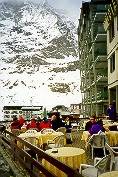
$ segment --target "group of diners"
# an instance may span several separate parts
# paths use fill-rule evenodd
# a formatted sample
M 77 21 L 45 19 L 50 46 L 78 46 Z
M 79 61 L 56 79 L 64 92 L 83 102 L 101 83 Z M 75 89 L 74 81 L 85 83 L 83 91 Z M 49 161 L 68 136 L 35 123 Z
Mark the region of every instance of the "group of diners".
M 65 127 L 67 130 L 67 131 L 71 130 L 71 124 L 68 117 L 64 120 L 66 121 L 62 121 L 62 120 L 58 114 L 52 114 L 49 118 L 45 117 L 42 119 L 36 119 L 36 116 L 34 115 L 33 114 L 30 121 L 26 121 L 24 117 L 21 115 L 18 116 L 20 117 L 15 116 L 13 117 L 13 121 L 10 126 L 11 130 L 15 129 L 19 129 L 19 130 L 23 128 L 26 128 L 26 130 L 30 129 L 34 128 L 32 129 L 37 129 L 37 131 L 40 131 L 45 128 L 53 128 L 51 129 L 56 130 L 61 127 Z
M 95 115 L 91 116 L 90 116 L 89 120 L 86 124 L 85 127 L 85 131 L 88 131 L 90 135 L 97 134 L 99 131 L 106 132 L 110 130 L 111 131 L 117 131 L 118 129 L 117 130 L 118 123 L 110 120 L 106 120 L 106 122 L 109 121 L 110 122 L 109 127 L 106 123 L 106 125 L 103 124 L 104 120 L 102 120 L 102 118 L 98 120 L 97 119 Z

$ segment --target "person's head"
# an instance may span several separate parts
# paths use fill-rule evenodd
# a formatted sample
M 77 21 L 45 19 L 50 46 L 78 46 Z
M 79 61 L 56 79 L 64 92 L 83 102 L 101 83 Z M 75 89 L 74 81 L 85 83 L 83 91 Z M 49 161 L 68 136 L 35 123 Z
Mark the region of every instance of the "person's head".
M 94 115 L 90 117 L 90 122 L 94 123 L 96 120 L 96 116 Z
M 69 121 L 69 116 L 67 116 L 65 120 L 65 121 Z
M 43 120 L 45 122 L 49 121 L 48 120 L 47 117 L 44 117 Z
M 37 118 L 36 117 L 33 113 L 32 118 L 33 119 Z
M 17 121 L 18 120 L 17 116 L 14 115 L 13 117 L 13 121 Z
M 38 115 L 37 120 L 37 122 L 41 122 L 41 119 Z
M 31 120 L 32 122 L 36 121 L 35 116 L 32 116 Z

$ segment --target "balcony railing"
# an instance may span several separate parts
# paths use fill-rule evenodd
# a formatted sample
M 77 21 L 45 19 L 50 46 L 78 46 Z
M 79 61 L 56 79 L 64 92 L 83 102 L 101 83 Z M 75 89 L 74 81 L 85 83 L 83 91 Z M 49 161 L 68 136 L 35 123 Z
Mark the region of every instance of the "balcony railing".
M 108 98 L 108 92 L 101 92 L 97 93 L 97 100 L 107 100 Z

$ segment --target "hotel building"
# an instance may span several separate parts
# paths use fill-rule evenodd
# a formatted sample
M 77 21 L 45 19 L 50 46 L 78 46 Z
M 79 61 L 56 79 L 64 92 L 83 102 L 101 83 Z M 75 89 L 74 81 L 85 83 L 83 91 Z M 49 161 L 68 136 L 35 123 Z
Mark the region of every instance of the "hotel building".
M 108 11 L 105 17 L 104 26 L 106 32 L 107 30 L 107 52 L 108 70 L 108 87 L 109 103 L 115 102 L 116 104 L 116 108 L 117 118 L 118 116 L 118 1 L 116 0 L 111 0 L 110 7 L 109 5 Z
M 79 22 L 78 29 L 78 36 L 79 52 L 79 56 L 81 80 L 82 103 L 82 112 L 84 117 L 91 116 L 89 115 L 95 114 L 98 116 L 101 114 L 106 113 L 107 108 L 108 104 L 108 74 L 107 53 L 107 34 L 104 28 L 103 22 L 104 22 L 106 11 L 107 13 L 108 7 L 108 6 L 111 1 L 107 0 L 92 0 L 89 2 L 83 2 L 82 4 Z

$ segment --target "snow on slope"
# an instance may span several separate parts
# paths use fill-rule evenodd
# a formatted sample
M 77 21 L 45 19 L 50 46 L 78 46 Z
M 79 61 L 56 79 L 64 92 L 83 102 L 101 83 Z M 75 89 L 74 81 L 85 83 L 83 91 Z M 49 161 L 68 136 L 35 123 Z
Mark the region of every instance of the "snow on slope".
M 77 43 L 75 35 L 75 29 L 73 23 L 68 20 L 66 21 L 62 14 L 58 13 L 52 8 L 47 4 L 35 4 L 27 2 L 28 3 L 22 3 L 17 6 L 9 3 L 3 4 L 5 3 L 0 3 L 0 96 L 1 100 L 0 105 L 0 115 L 2 115 L 2 110 L 3 106 L 8 105 L 30 105 L 32 98 L 32 105 L 43 105 L 49 109 L 54 106 L 62 104 L 68 106 L 72 103 L 81 103 L 80 82 L 80 75 L 79 68 L 77 64 L 78 59 L 77 48 Z

